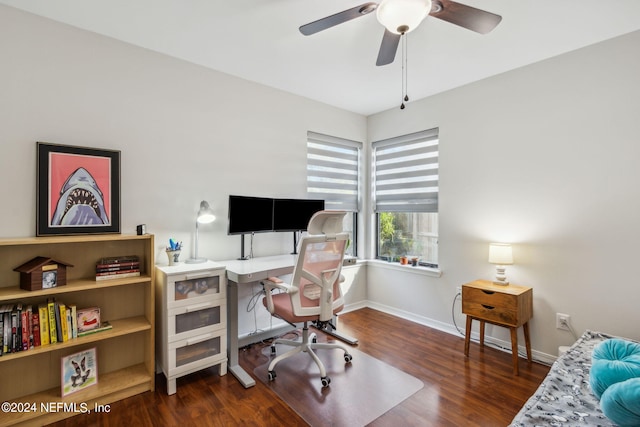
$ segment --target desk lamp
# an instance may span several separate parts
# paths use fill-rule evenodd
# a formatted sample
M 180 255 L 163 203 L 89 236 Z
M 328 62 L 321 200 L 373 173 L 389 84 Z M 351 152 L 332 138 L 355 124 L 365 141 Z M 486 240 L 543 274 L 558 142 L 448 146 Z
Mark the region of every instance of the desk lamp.
M 201 263 L 205 262 L 207 259 L 198 257 L 198 224 L 205 224 L 213 222 L 216 218 L 208 202 L 203 200 L 200 204 L 200 208 L 197 214 L 196 221 L 195 248 L 195 254 L 194 258 L 188 258 L 185 262 L 190 264 Z
M 490 243 L 488 263 L 496 264 L 496 279 L 493 283 L 497 285 L 507 285 L 510 283 L 506 280 L 505 269 L 505 265 L 509 265 L 513 264 L 512 248 L 510 244 L 500 243 Z

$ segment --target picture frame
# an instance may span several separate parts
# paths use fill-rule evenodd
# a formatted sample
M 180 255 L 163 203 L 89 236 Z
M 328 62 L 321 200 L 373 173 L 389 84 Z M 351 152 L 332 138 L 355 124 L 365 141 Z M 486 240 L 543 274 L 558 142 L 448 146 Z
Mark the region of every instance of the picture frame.
M 120 233 L 121 222 L 120 213 L 120 163 L 121 151 L 37 142 L 37 197 L 36 236 L 86 234 Z
M 96 346 L 70 355 L 61 357 L 61 397 L 84 390 L 89 387 L 97 385 L 98 381 L 97 354 Z

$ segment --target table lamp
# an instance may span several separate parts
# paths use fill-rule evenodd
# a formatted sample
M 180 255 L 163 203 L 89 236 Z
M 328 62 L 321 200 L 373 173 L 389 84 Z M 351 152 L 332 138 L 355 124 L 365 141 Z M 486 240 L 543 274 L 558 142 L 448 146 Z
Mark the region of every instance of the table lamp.
M 488 262 L 496 265 L 496 280 L 492 283 L 505 286 L 510 283 L 506 280 L 505 269 L 505 265 L 509 265 L 513 264 L 512 248 L 510 244 L 500 243 L 491 243 L 489 249 L 489 257 Z
M 208 202 L 203 200 L 200 204 L 200 208 L 197 214 L 196 221 L 195 248 L 194 257 L 186 260 L 185 262 L 190 264 L 201 263 L 205 262 L 207 259 L 198 257 L 198 226 L 200 223 L 205 224 L 213 222 L 216 218 Z

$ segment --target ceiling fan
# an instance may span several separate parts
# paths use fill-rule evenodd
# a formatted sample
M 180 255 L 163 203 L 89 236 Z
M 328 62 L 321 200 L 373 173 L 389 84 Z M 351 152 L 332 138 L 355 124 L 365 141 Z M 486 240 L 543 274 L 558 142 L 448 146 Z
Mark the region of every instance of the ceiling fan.
M 407 33 L 416 29 L 419 25 L 428 15 L 481 34 L 486 34 L 495 28 L 500 22 L 502 17 L 492 13 L 449 0 L 383 0 L 379 3 L 369 2 L 363 4 L 298 27 L 301 33 L 308 36 L 365 15 L 375 11 L 379 22 L 384 26 L 385 30 L 376 63 L 378 66 L 390 64 L 394 61 L 401 37 Z

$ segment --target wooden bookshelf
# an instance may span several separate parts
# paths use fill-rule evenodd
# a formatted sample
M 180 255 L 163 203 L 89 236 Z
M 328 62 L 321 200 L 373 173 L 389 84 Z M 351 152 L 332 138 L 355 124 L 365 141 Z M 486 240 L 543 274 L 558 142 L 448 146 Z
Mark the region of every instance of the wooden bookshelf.
M 154 389 L 155 362 L 154 355 L 154 235 L 114 235 L 59 236 L 16 239 L 0 239 L 0 305 L 20 302 L 24 305 L 39 304 L 51 298 L 66 304 L 76 304 L 78 308 L 97 306 L 101 308 L 101 320 L 111 322 L 112 329 L 58 343 L 41 346 L 29 350 L 0 355 L 0 401 L 15 405 L 16 412 L 3 411 L 0 417 L 0 426 L 23 425 L 42 425 L 83 413 L 87 410 L 93 411 L 115 401 Z M 72 264 L 67 270 L 67 285 L 35 291 L 26 291 L 19 288 L 19 274 L 12 269 L 37 256 L 51 257 Z M 93 347 L 97 348 L 98 384 L 61 398 L 61 357 Z M 101 281 L 95 281 L 95 265 L 99 258 L 137 254 L 140 260 L 141 276 Z

